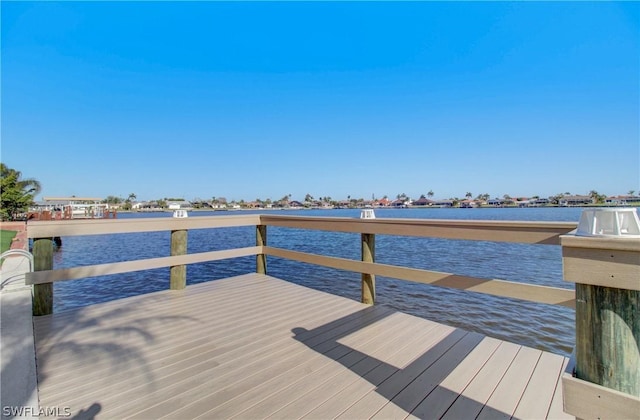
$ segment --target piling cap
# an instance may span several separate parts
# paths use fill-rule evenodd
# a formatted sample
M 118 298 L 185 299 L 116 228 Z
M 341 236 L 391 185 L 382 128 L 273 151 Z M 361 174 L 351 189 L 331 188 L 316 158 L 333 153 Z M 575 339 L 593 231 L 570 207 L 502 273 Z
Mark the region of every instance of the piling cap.
M 637 212 L 635 208 L 599 208 L 595 209 L 587 209 L 583 210 L 578 227 L 575 236 L 615 237 L 634 238 L 640 238 L 640 220 Z

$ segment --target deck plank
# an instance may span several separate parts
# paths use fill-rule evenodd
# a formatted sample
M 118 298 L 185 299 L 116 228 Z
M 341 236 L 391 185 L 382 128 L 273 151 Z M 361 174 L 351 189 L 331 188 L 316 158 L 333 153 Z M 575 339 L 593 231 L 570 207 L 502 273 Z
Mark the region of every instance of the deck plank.
M 497 419 L 501 418 L 510 419 L 515 410 L 539 360 L 542 352 L 531 348 L 522 347 L 518 353 L 507 371 L 484 407 L 476 418 L 482 420 Z
M 545 352 L 542 352 L 540 359 L 522 396 L 519 404 L 512 417 L 519 418 L 529 417 L 538 418 L 545 418 L 550 409 L 554 393 L 560 379 L 564 364 L 564 357 Z
M 409 384 L 378 412 L 372 417 L 376 419 L 405 419 L 422 401 L 426 395 L 430 394 L 481 341 L 483 337 L 479 334 L 469 333 L 456 343 L 444 354 Z
M 78 418 L 236 418 L 241 419 L 270 418 L 396 418 L 469 417 L 499 413 L 524 418 L 563 417 L 560 374 L 567 359 L 404 314 L 383 306 L 370 306 L 259 274 L 250 274 L 191 286 L 179 291 L 164 291 L 90 306 L 34 319 L 41 406 L 69 407 Z M 515 373 L 527 371 L 526 378 Z
M 480 412 L 492 394 L 511 364 L 521 348 L 521 346 L 512 343 L 502 342 L 499 348 L 495 351 L 487 362 L 441 418 L 448 419 L 475 418 Z
M 348 347 L 344 343 L 340 343 L 341 357 L 327 353 L 320 368 L 312 374 L 305 375 L 294 379 L 280 376 L 274 381 L 267 382 L 210 411 L 204 415 L 209 418 L 229 418 L 240 415 L 247 418 L 267 416 L 280 409 L 292 401 L 305 395 L 320 386 L 329 382 L 340 382 L 342 376 L 349 373 L 351 368 L 355 372 L 362 374 L 370 369 L 365 366 L 374 359 L 367 356 Z M 372 351 L 380 353 L 381 349 L 394 347 L 393 342 L 397 340 L 404 340 L 409 338 L 408 328 L 411 323 L 410 318 L 403 317 L 398 313 L 388 317 L 356 333 L 362 344 Z M 386 330 L 393 328 L 391 333 L 383 334 Z M 338 364 L 330 362 L 334 359 Z
M 495 338 L 485 337 L 471 352 L 439 385 L 436 389 L 427 396 L 412 412 L 408 418 L 441 418 L 444 414 L 492 356 L 499 346 L 501 342 Z
M 377 387 L 375 391 L 369 393 L 337 418 L 351 419 L 356 418 L 370 418 L 413 381 L 430 366 L 467 334 L 466 332 L 458 329 L 455 329 L 439 340 L 431 347 L 425 350 L 419 358 L 415 360 L 409 365 L 400 370 L 390 377 Z
M 303 416 L 304 418 L 317 419 L 335 418 L 366 395 L 376 389 L 379 385 L 413 360 L 419 357 L 422 353 L 423 346 L 427 346 L 435 337 L 446 334 L 450 331 L 439 327 L 443 326 L 437 325 L 420 326 L 417 331 L 413 328 L 409 331 L 411 335 L 410 339 L 399 344 L 391 343 L 392 350 L 380 359 L 388 362 L 382 363 L 362 376 L 362 380 L 356 380 L 344 388 L 336 388 L 333 395 L 340 395 L 339 399 L 332 397 Z
M 232 342 L 235 337 L 248 339 L 265 330 L 262 325 L 255 325 L 256 320 L 268 321 L 271 327 L 269 331 L 278 325 L 276 322 L 282 311 L 298 310 L 305 305 L 323 303 L 325 302 L 319 297 L 312 299 L 302 299 L 287 303 L 275 301 L 279 307 L 256 314 L 246 315 L 239 319 L 219 318 L 222 314 L 211 310 L 208 315 L 212 318 L 216 318 L 216 322 L 204 323 L 204 321 L 190 322 L 185 325 L 179 320 L 173 323 L 178 325 L 158 331 L 154 330 L 155 326 L 162 329 L 161 325 L 150 324 L 147 328 L 147 334 L 154 336 L 164 335 L 162 340 L 156 340 L 152 349 L 147 349 L 144 354 L 151 360 L 156 361 L 163 360 L 163 356 L 171 356 L 175 357 L 180 354 L 181 347 L 185 351 L 190 351 L 201 345 L 219 347 L 213 340 L 216 336 L 224 336 L 229 343 L 237 346 L 241 343 Z M 80 369 L 86 366 L 91 366 L 92 372 L 84 377 L 88 379 L 92 376 L 100 377 L 105 371 L 113 368 L 109 359 L 95 360 L 91 357 L 87 360 L 78 356 L 77 352 L 63 352 L 59 350 L 52 359 L 51 368 L 42 373 L 52 374 L 60 368 L 58 385 L 65 385 L 63 378 L 74 380 L 74 369 Z M 339 309 L 339 305 L 325 303 L 327 311 L 331 309 Z M 198 311 L 199 307 L 190 304 L 189 308 Z M 239 304 L 235 309 L 239 311 L 246 308 Z M 60 358 L 66 355 L 70 363 L 65 365 L 65 359 Z M 128 354 L 124 353 L 119 355 L 126 358 Z M 96 341 L 92 339 L 93 345 L 99 345 Z
M 295 395 L 291 395 L 286 399 L 287 391 L 280 394 L 281 399 L 269 400 L 243 413 L 242 416 L 249 418 L 262 412 L 273 418 L 287 418 L 303 415 L 321 405 L 326 401 L 330 399 L 335 402 L 334 396 L 338 395 L 342 398 L 345 394 L 340 391 L 356 381 L 366 380 L 366 375 L 384 363 L 383 361 L 390 360 L 392 355 L 401 348 L 396 342 L 409 340 L 410 336 L 416 334 L 414 323 L 398 322 L 399 327 L 394 326 L 392 330 L 402 330 L 400 336 L 396 336 L 392 333 L 379 335 L 376 340 L 368 343 L 358 342 L 358 349 L 351 349 L 357 358 L 355 363 L 348 369 L 342 369 L 338 374 L 323 382 L 317 381 L 313 378 L 308 378 L 304 388 L 294 390 Z M 401 314 L 400 318 L 407 322 L 412 319 Z

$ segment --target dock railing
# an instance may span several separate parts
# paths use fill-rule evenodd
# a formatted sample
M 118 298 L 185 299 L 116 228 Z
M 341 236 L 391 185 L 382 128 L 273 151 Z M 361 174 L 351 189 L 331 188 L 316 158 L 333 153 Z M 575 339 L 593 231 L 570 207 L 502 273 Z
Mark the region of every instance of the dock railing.
M 578 366 L 585 366 L 602 361 L 603 355 L 618 360 L 605 375 L 623 377 L 624 388 L 611 384 L 617 381 L 595 376 L 566 375 L 563 384 L 568 392 L 565 396 L 565 411 L 584 418 L 597 414 L 600 418 L 635 417 L 640 410 L 640 385 L 635 384 L 640 376 L 640 317 L 638 313 L 640 286 L 640 241 L 629 240 L 617 241 L 595 240 L 565 235 L 576 229 L 577 223 L 550 222 L 399 219 L 366 219 L 253 214 L 232 216 L 195 217 L 182 219 L 164 218 L 46 222 L 29 222 L 28 237 L 32 238 L 36 272 L 27 275 L 27 283 L 34 285 L 33 313 L 38 316 L 53 313 L 53 282 L 166 267 L 170 268 L 170 289 L 183 289 L 186 285 L 185 265 L 248 256 L 256 256 L 256 272 L 267 274 L 267 257 L 272 256 L 326 267 L 362 273 L 362 303 L 375 304 L 375 276 L 379 276 L 535 302 L 576 308 Z M 570 289 L 542 286 L 503 280 L 490 279 L 377 263 L 375 253 L 375 235 L 388 235 L 549 245 L 563 245 L 564 279 L 575 283 L 580 297 L 576 306 L 576 292 Z M 150 232 L 171 230 L 171 256 L 53 270 L 53 238 L 80 235 Z M 268 227 L 273 227 L 353 233 L 361 235 L 361 260 L 356 260 L 315 254 L 270 246 L 268 240 Z M 187 254 L 187 232 L 191 229 L 234 227 L 255 225 L 256 241 L 254 246 L 226 250 Z M 604 327 L 596 311 L 610 311 L 583 304 L 585 300 L 609 301 L 613 290 L 617 307 Z M 610 296 L 604 298 L 588 294 L 594 292 Z M 604 331 L 585 333 L 591 327 Z M 583 350 L 606 346 L 606 350 Z M 602 278 L 613 280 L 603 284 Z M 605 286 L 607 290 L 594 289 Z
M 256 255 L 256 272 L 267 274 L 267 255 L 326 267 L 362 273 L 362 303 L 375 304 L 375 275 L 415 282 L 542 303 L 575 307 L 575 295 L 574 290 L 493 279 L 487 279 L 379 263 L 375 262 L 375 234 L 434 238 L 492 241 L 533 244 L 560 245 L 560 236 L 576 228 L 576 223 L 554 222 L 534 222 L 402 219 L 367 219 L 270 215 L 240 215 L 236 216 L 195 217 L 180 219 L 166 218 L 60 221 L 55 223 L 31 221 L 28 225 L 28 237 L 33 239 L 33 251 L 36 271 L 28 276 L 27 282 L 34 285 L 34 315 L 51 314 L 53 306 L 53 282 L 167 267 L 171 270 L 170 289 L 180 289 L 186 286 L 185 265 L 248 256 Z M 125 233 L 155 232 L 156 231 L 171 231 L 171 256 L 53 270 L 53 237 Z M 361 234 L 361 260 L 334 257 L 269 246 L 267 239 L 269 226 L 274 227 L 353 233 Z M 191 254 L 186 254 L 187 232 L 192 229 L 256 226 L 256 246 Z

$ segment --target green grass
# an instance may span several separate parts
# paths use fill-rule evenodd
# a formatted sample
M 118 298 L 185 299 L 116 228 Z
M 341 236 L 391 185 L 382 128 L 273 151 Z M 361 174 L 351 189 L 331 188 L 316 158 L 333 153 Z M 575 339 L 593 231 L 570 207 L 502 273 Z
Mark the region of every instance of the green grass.
M 4 252 L 10 249 L 13 238 L 15 237 L 17 233 L 16 231 L 4 230 L 0 230 L 0 253 Z

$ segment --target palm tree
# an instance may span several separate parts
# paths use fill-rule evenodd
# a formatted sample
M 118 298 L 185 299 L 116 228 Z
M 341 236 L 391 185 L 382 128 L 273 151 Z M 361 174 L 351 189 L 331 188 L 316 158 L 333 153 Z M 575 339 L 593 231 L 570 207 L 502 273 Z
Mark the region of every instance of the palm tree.
M 427 194 L 427 195 L 429 198 L 430 200 L 434 195 L 434 193 L 431 189 Z
M 601 194 L 594 190 L 592 190 L 589 192 L 589 196 L 593 201 L 595 203 L 602 203 L 605 201 L 606 197 L 605 195 Z
M 0 217 L 3 219 L 15 219 L 19 213 L 27 211 L 29 206 L 33 203 L 34 196 L 39 193 L 41 189 L 40 183 L 36 180 L 32 178 L 22 179 L 22 175 L 20 171 L 7 167 L 4 163 L 0 163 Z
M 19 189 L 25 194 L 30 194 L 34 196 L 38 194 L 41 190 L 41 186 L 40 182 L 32 178 L 21 179 L 22 175 L 21 172 L 14 169 L 8 168 L 4 163 L 0 163 L 0 174 L 2 178 L 15 178 L 16 186 Z

